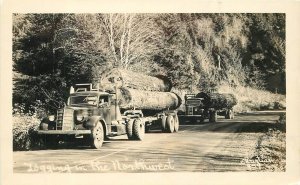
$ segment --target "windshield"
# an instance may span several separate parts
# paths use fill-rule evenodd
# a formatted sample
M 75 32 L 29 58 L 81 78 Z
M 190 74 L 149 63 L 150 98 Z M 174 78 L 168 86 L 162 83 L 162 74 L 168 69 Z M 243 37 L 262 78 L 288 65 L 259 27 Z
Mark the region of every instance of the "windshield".
M 83 105 L 84 106 L 88 105 L 93 106 L 97 106 L 97 101 L 98 97 L 94 95 L 79 95 L 75 96 L 71 96 L 69 99 L 69 105 L 74 106 L 79 106 Z
M 190 99 L 186 101 L 186 104 L 192 106 L 200 106 L 201 104 L 201 100 L 197 99 Z

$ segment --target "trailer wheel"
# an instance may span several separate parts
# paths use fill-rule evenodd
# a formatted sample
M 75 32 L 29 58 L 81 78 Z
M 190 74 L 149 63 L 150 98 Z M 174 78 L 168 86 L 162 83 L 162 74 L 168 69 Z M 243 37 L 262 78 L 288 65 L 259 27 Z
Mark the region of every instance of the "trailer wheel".
M 164 114 L 161 118 L 161 126 L 162 132 L 165 132 L 166 130 L 166 117 Z
M 126 131 L 128 139 L 130 140 L 134 139 L 133 134 L 133 124 L 134 120 L 132 119 L 130 119 L 126 125 Z
M 174 118 L 174 132 L 178 132 L 179 128 L 179 120 L 177 115 L 175 115 Z
M 145 132 L 145 125 L 143 121 L 140 119 L 138 118 L 134 120 L 133 125 L 133 137 L 137 140 L 143 140 Z
M 217 120 L 217 111 L 210 111 L 209 116 L 209 120 L 211 123 L 215 123 Z
M 104 130 L 102 125 L 99 121 L 94 128 L 92 130 L 92 148 L 98 149 L 101 148 L 102 145 L 104 140 Z
M 228 119 L 234 119 L 234 113 L 232 109 L 230 109 L 226 111 L 226 113 L 225 118 Z
M 174 117 L 172 115 L 168 115 L 167 118 L 167 122 L 166 120 L 167 124 L 167 132 L 172 133 L 174 132 L 174 128 L 175 122 Z
M 225 115 L 225 119 L 230 119 L 230 113 L 229 115 L 230 110 L 226 110 Z

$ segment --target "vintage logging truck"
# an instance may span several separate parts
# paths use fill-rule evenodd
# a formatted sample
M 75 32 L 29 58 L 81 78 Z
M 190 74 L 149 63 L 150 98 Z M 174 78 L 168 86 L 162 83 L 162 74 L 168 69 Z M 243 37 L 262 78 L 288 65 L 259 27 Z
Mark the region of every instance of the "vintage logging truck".
M 183 116 L 185 119 L 195 123 L 199 120 L 201 122 L 208 118 L 209 122 L 213 123 L 217 121 L 218 114 L 219 115 L 225 116 L 226 119 L 233 119 L 234 115 L 233 106 L 237 104 L 237 100 L 233 94 L 219 93 L 207 93 L 201 92 L 197 94 L 186 94 L 185 97 L 185 113 Z
M 153 125 L 159 125 L 163 132 L 177 132 L 179 128 L 179 122 L 176 109 L 181 103 L 180 99 L 176 94 L 169 92 L 165 92 L 162 88 L 166 86 L 164 81 L 157 78 L 116 69 L 111 71 L 103 76 L 100 84 L 77 84 L 72 89 L 66 105 L 64 108 L 57 110 L 57 114 L 48 116 L 41 121 L 38 133 L 44 141 L 45 147 L 55 147 L 60 140 L 64 140 L 78 138 L 82 138 L 89 143 L 92 147 L 97 149 L 101 147 L 105 139 L 114 136 L 123 135 L 127 134 L 129 140 L 142 140 L 145 132 Z

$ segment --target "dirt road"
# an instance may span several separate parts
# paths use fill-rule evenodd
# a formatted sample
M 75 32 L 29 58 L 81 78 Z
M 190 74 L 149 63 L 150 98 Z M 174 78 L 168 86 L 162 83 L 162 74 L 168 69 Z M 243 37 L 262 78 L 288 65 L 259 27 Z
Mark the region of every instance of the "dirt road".
M 34 151 L 14 152 L 14 173 L 30 173 L 57 172 L 61 173 L 80 172 L 85 173 L 92 172 L 96 173 L 111 172 L 213 172 L 236 171 L 250 171 L 249 166 L 245 163 L 253 154 L 258 139 L 268 128 L 272 128 L 279 117 L 280 112 L 255 112 L 248 114 L 236 116 L 234 120 L 219 119 L 218 123 L 213 124 L 206 122 L 202 124 L 198 123 L 191 123 L 187 122 L 180 125 L 180 131 L 177 133 L 169 134 L 154 130 L 146 134 L 144 141 L 128 141 L 126 136 L 121 136 L 110 140 L 104 143 L 102 148 L 98 150 L 91 149 L 87 146 L 71 146 L 64 144 L 60 145 L 58 150 L 42 150 Z

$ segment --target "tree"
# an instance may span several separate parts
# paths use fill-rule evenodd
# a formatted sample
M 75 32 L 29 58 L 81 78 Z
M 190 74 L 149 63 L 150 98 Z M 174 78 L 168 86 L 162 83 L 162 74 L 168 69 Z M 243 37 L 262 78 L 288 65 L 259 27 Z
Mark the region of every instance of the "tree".
M 60 98 L 55 98 L 57 95 L 57 89 L 64 91 L 66 87 L 64 79 L 60 76 L 60 72 L 58 68 L 58 64 L 59 58 L 54 51 L 55 35 L 55 31 L 60 27 L 60 22 L 64 15 L 62 14 L 14 14 L 13 30 L 14 36 L 13 41 L 13 60 L 14 62 L 13 67 L 14 73 L 20 75 L 14 75 L 14 87 L 13 102 L 21 102 L 25 104 L 27 108 L 38 100 L 42 100 L 43 103 L 47 103 L 48 108 L 50 109 L 56 108 L 64 103 Z M 63 93 L 58 93 L 62 99 L 64 98 Z
M 243 65 L 248 66 L 257 70 L 258 78 L 263 78 L 263 80 L 266 84 L 270 84 L 269 79 L 274 77 L 278 75 L 281 80 L 277 80 L 277 84 L 273 84 L 270 86 L 267 85 L 268 90 L 275 90 L 273 87 L 275 86 L 279 88 L 279 92 L 285 93 L 285 14 L 276 14 L 247 14 L 248 18 L 247 23 L 249 27 L 248 37 L 251 38 L 251 42 L 248 46 L 247 51 L 243 60 Z

